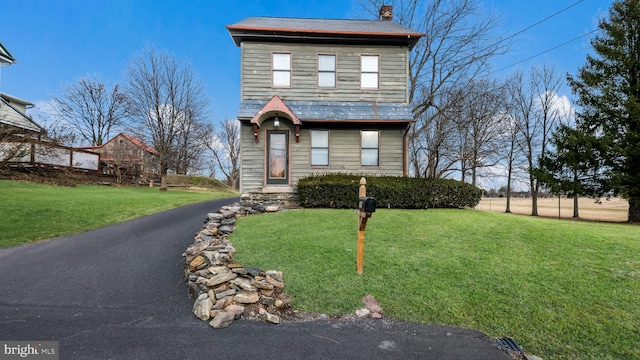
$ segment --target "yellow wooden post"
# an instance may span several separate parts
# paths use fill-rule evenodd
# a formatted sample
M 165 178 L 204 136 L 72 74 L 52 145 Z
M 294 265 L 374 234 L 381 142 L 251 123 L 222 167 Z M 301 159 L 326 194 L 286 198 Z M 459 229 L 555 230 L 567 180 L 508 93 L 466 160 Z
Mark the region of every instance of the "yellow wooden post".
M 366 223 L 368 218 L 366 214 L 358 208 L 357 212 L 358 218 L 358 234 L 357 257 L 357 271 L 359 274 L 363 274 L 364 256 L 364 249 L 365 231 Z M 359 197 L 361 198 L 366 197 L 366 180 L 363 176 L 360 180 Z

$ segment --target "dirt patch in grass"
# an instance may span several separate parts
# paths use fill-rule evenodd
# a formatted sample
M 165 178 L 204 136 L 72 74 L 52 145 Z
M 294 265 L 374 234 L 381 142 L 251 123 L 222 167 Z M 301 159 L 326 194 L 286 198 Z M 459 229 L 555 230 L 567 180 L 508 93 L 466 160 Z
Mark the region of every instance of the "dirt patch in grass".
M 601 199 L 598 203 L 594 199 L 586 198 L 579 198 L 579 215 L 581 219 L 588 220 L 612 222 L 626 222 L 628 214 L 628 202 L 620 198 Z M 558 198 L 538 198 L 538 214 L 544 217 L 570 219 L 573 217 L 573 199 L 561 198 L 559 203 Z M 476 208 L 477 210 L 497 212 L 505 212 L 506 206 L 506 198 L 490 198 L 484 197 Z M 511 198 L 511 212 L 515 214 L 531 215 L 531 198 Z

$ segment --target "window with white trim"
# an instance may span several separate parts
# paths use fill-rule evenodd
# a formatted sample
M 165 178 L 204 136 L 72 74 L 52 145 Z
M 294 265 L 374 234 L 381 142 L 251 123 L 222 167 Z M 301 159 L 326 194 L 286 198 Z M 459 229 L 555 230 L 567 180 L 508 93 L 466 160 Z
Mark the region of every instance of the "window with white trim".
M 275 87 L 291 87 L 291 53 L 272 53 L 272 85 Z
M 361 133 L 361 166 L 379 166 L 379 132 L 374 130 L 362 130 Z
M 328 55 L 322 54 L 318 56 L 318 87 L 327 88 L 332 88 L 336 87 L 336 55 Z
M 329 166 L 329 130 L 311 130 L 311 166 Z
M 379 55 L 361 55 L 361 88 L 374 89 L 378 89 L 379 85 Z

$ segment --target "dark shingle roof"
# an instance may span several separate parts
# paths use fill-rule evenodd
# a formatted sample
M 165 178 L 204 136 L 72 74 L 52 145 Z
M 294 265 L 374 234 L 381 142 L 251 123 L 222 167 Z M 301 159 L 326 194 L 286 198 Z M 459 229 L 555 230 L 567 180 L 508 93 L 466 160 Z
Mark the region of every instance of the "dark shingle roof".
M 251 17 L 229 26 L 232 28 L 244 28 L 267 29 L 298 32 L 305 31 L 336 33 L 366 33 L 396 35 L 409 35 L 420 36 L 423 35 L 411 29 L 391 21 L 367 20 L 318 19 L 302 18 L 256 17 Z
M 336 102 L 314 101 L 304 101 L 286 100 L 286 105 L 302 122 L 307 121 L 334 121 L 338 122 L 359 121 L 411 122 L 413 121 L 413 116 L 410 105 L 399 103 L 361 102 Z M 266 100 L 242 100 L 239 106 L 238 114 L 238 118 L 242 120 L 251 119 L 256 113 L 262 109 L 267 102 Z
M 390 21 L 376 20 L 313 19 L 301 18 L 254 17 L 249 17 L 227 27 L 237 46 L 244 40 L 254 38 L 264 38 L 268 35 L 271 39 L 281 36 L 294 40 L 296 36 L 303 37 L 308 40 L 331 37 L 344 40 L 349 38 L 388 39 L 394 39 L 412 47 L 424 34 L 415 31 L 402 25 Z

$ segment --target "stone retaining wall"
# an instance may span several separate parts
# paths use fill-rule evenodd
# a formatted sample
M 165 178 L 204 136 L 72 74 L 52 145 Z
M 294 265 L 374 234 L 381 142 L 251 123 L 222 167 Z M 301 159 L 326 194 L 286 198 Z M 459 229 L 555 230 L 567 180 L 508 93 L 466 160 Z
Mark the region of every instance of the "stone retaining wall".
M 236 220 L 241 217 L 266 211 L 279 211 L 277 206 L 260 207 L 226 206 L 217 212 L 208 214 L 205 224 L 200 232 L 196 234 L 194 243 L 189 246 L 183 254 L 185 261 L 184 275 L 188 290 L 194 301 L 193 314 L 204 321 L 210 321 L 210 325 L 215 328 L 222 328 L 228 326 L 235 320 L 243 316 L 252 319 L 259 319 L 276 324 L 280 322 L 280 313 L 290 311 L 290 297 L 282 292 L 284 287 L 283 274 L 276 270 L 264 271 L 258 268 L 246 266 L 235 263 L 233 256 L 236 250 L 228 240 L 228 236 L 234 231 Z
M 247 319 L 264 321 L 277 324 L 284 318 L 295 321 L 303 321 L 327 319 L 328 315 L 322 314 L 298 313 L 290 306 L 291 297 L 283 292 L 285 285 L 282 272 L 275 270 L 264 271 L 258 268 L 235 263 L 234 256 L 236 250 L 227 238 L 234 231 L 236 220 L 247 215 L 281 211 L 280 207 L 276 205 L 263 206 L 255 203 L 252 207 L 236 205 L 223 207 L 217 212 L 208 214 L 203 228 L 196 234 L 194 243 L 190 245 L 182 255 L 185 259 L 184 272 L 185 280 L 189 293 L 194 300 L 193 311 L 194 315 L 204 321 L 208 321 L 213 328 L 222 328 L 228 326 L 236 319 L 242 317 Z M 364 307 L 355 311 L 356 317 L 382 318 L 382 309 L 376 300 L 369 294 L 362 298 Z
M 280 192 L 278 193 L 246 193 L 241 195 L 241 204 L 244 206 L 251 206 L 272 204 L 276 204 L 281 206 L 285 206 L 290 208 L 299 206 L 298 198 L 296 193 L 286 192 Z

